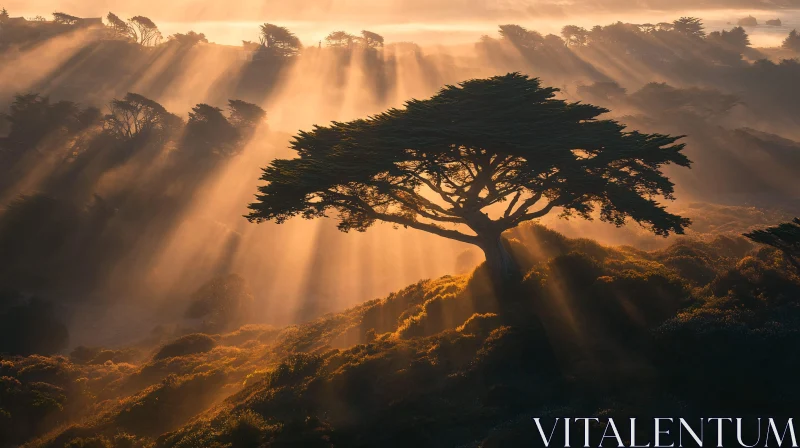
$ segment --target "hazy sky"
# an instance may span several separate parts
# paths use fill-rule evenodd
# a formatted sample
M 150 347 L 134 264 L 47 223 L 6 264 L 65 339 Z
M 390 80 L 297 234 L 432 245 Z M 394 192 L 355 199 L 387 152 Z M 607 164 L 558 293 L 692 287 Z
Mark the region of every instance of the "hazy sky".
M 117 0 L 0 0 L 13 16 L 31 17 L 41 15 L 49 18 L 52 12 L 59 11 L 82 17 L 105 16 L 110 10 L 124 18 L 139 15 L 148 16 L 157 23 L 165 35 L 192 30 L 205 33 L 213 42 L 237 45 L 243 40 L 256 40 L 258 25 L 267 21 L 289 27 L 308 45 L 315 44 L 331 31 L 340 29 L 355 33 L 366 28 L 384 35 L 388 41 L 413 41 L 425 45 L 436 43 L 445 44 L 473 43 L 483 34 L 494 34 L 500 23 L 516 23 L 546 33 L 557 33 L 564 24 L 571 23 L 586 26 L 612 23 L 620 20 L 633 23 L 672 20 L 682 15 L 694 15 L 706 19 L 709 29 L 720 29 L 748 14 L 765 19 L 780 17 L 786 22 L 785 30 L 763 29 L 751 30 L 751 39 L 755 45 L 775 45 L 794 26 L 800 27 L 797 11 L 779 11 L 774 5 L 784 4 L 800 8 L 800 0 L 772 0 L 770 10 L 759 9 L 760 0 L 712 0 L 708 1 L 670 0 L 567 0 L 563 1 L 505 0 L 253 0 L 230 2 L 203 0 L 175 0 L 167 1 L 145 0 L 134 2 Z

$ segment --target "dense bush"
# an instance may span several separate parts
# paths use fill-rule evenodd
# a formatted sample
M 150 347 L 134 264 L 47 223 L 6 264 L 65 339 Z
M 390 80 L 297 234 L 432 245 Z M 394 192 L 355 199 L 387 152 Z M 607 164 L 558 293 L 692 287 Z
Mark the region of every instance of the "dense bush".
M 168 358 L 207 352 L 213 349 L 217 344 L 215 339 L 208 335 L 200 333 L 194 333 L 179 338 L 162 346 L 153 357 L 154 360 L 160 360 Z

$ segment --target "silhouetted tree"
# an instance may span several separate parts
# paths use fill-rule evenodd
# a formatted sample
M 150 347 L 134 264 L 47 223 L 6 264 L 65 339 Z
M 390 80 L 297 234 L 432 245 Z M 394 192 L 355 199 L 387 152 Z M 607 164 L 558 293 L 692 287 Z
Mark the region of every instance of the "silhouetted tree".
M 689 37 L 696 38 L 701 38 L 705 36 L 704 27 L 701 19 L 692 17 L 683 17 L 673 22 L 672 30 Z
M 728 31 L 724 30 L 720 31 L 716 31 L 709 34 L 708 38 L 710 41 L 719 43 L 741 52 L 751 45 L 748 34 L 743 27 L 736 27 Z
M 587 44 L 589 35 L 588 31 L 584 28 L 573 25 L 567 25 L 562 28 L 561 34 L 565 41 L 567 46 L 583 46 Z
M 69 25 L 73 25 L 79 22 L 80 18 L 65 13 L 59 12 L 55 12 L 51 15 L 53 15 L 53 21 L 57 23 L 65 24 Z
M 114 14 L 109 12 L 106 18 L 108 22 L 108 26 L 114 36 L 118 38 L 135 40 L 136 36 L 135 32 L 130 24 L 124 21 Z
M 557 89 L 540 86 L 539 80 L 515 73 L 486 79 L 465 81 L 458 86 L 447 86 L 431 99 L 407 101 L 405 110 L 392 109 L 370 118 L 320 127 L 298 134 L 291 144 L 299 158 L 274 160 L 264 171 L 256 203 L 251 203 L 248 219 L 255 222 L 271 220 L 281 223 L 296 215 L 309 219 L 323 217 L 330 211 L 337 211 L 340 231 L 364 231 L 378 220 L 413 228 L 481 247 L 496 286 L 520 274 L 501 237 L 504 231 L 561 207 L 564 216 L 575 215 L 591 220 L 591 213 L 599 208 L 600 219 L 621 226 L 630 218 L 657 234 L 682 233 L 689 220 L 667 212 L 654 198 L 659 195 L 671 200 L 674 186 L 659 169 L 669 162 L 688 167 L 691 163 L 681 152 L 684 145 L 675 143 L 681 137 L 625 131 L 616 121 L 596 119 L 608 110 L 587 104 L 565 102 L 553 98 Z M 501 216 L 489 217 L 490 206 Z
M 149 18 L 142 16 L 136 16 L 128 20 L 134 39 L 143 46 L 154 46 L 160 43 L 162 36 L 155 23 Z
M 697 88 L 678 89 L 665 83 L 649 83 L 636 92 L 630 95 L 630 101 L 644 111 L 652 108 L 655 103 L 659 105 L 658 113 L 674 113 L 678 112 L 689 113 L 706 118 L 709 118 L 722 115 L 728 112 L 741 101 L 734 95 L 725 94 L 713 89 Z
M 506 39 L 516 47 L 522 49 L 535 49 L 544 43 L 544 38 L 538 32 L 530 31 L 525 28 L 518 25 L 511 24 L 507 25 L 501 25 L 499 32 L 502 38 Z
M 267 23 L 260 26 L 260 41 L 261 45 L 270 51 L 274 55 L 287 57 L 297 55 L 300 51 L 302 47 L 299 39 L 290 31 L 286 28 Z
M 384 46 L 384 37 L 376 33 L 366 30 L 362 30 L 361 35 L 362 33 L 362 40 L 364 44 L 367 48 L 376 48 Z
M 109 105 L 109 113 L 104 116 L 104 130 L 117 138 L 128 140 L 143 137 L 153 137 L 160 138 L 165 137 L 181 124 L 181 119 L 173 114 L 169 113 L 162 105 L 141 95 L 129 92 L 122 100 L 113 99 Z
M 86 127 L 82 123 L 88 119 L 88 115 L 81 120 L 79 118 L 81 111 L 77 104 L 69 101 L 60 101 L 52 104 L 48 97 L 44 97 L 37 94 L 16 95 L 8 113 L 4 118 L 10 123 L 10 129 L 7 141 L 19 149 L 31 148 L 44 138 L 59 135 L 68 135 L 72 134 Z
M 0 24 L 1 24 L 7 21 L 10 17 L 5 7 L 4 6 L 1 10 L 0 8 Z
M 186 34 L 178 33 L 169 36 L 168 41 L 177 43 L 182 46 L 192 46 L 198 43 L 208 43 L 206 36 L 202 33 L 195 33 L 194 31 L 190 31 Z
M 743 235 L 756 243 L 772 246 L 781 251 L 792 265 L 800 271 L 800 218 L 795 218 L 790 222 L 784 223 L 777 226 L 756 230 Z
M 239 135 L 237 130 L 222 113 L 222 109 L 205 104 L 199 104 L 190 111 L 186 129 L 186 143 L 191 151 L 208 154 L 213 153 L 225 156 L 232 154 L 235 150 Z
M 800 36 L 796 30 L 792 30 L 782 44 L 782 48 L 796 52 L 800 52 Z
M 565 46 L 565 42 L 562 37 L 554 34 L 548 34 L 543 38 L 543 42 L 547 47 L 552 48 L 560 48 Z
M 348 33 L 344 31 L 334 31 L 329 34 L 325 39 L 327 46 L 337 48 L 351 48 L 354 44 L 357 41 L 358 37 Z
M 608 81 L 606 82 L 597 82 L 587 86 L 585 85 L 578 86 L 577 93 L 583 97 L 591 100 L 612 101 L 618 101 L 626 97 L 626 89 L 622 87 L 617 83 L 612 81 Z
M 252 131 L 266 119 L 266 113 L 260 106 L 240 100 L 229 100 L 228 104 L 229 110 L 229 120 L 236 128 L 250 132 Z

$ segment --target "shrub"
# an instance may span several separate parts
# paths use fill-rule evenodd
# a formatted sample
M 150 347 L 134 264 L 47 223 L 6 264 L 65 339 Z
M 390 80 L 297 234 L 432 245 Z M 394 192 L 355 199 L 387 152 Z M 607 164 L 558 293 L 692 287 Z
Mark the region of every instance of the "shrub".
M 212 350 L 217 344 L 213 338 L 205 334 L 199 333 L 195 333 L 183 336 L 173 341 L 162 346 L 154 356 L 153 360 L 160 360 L 168 358 L 208 352 Z

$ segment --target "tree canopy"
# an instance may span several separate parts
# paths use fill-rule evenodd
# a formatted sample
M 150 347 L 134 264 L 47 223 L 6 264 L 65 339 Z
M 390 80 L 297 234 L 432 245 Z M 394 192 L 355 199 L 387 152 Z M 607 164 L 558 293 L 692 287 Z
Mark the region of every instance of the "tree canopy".
M 181 124 L 182 120 L 177 116 L 169 112 L 160 104 L 139 94 L 129 93 L 122 99 L 113 99 L 109 105 L 109 113 L 104 116 L 104 129 L 111 135 L 120 139 L 148 138 L 153 137 L 160 139 L 167 136 Z
M 143 46 L 154 46 L 159 44 L 162 39 L 162 36 L 155 23 L 149 18 L 142 16 L 135 16 L 129 20 L 130 29 L 133 37 L 137 42 Z
M 589 219 L 596 210 L 602 220 L 621 226 L 630 218 L 659 235 L 682 233 L 689 220 L 670 213 L 656 201 L 656 197 L 673 198 L 673 183 L 659 170 L 664 164 L 690 165 L 677 136 L 624 131 L 626 127 L 614 121 L 596 118 L 608 110 L 591 105 L 554 99 L 557 89 L 541 86 L 539 79 L 513 73 L 502 76 L 467 81 L 455 86 L 447 86 L 430 99 L 407 101 L 405 109 L 392 109 L 372 117 L 344 123 L 338 122 L 299 133 L 291 143 L 299 158 L 274 160 L 263 172 L 261 188 L 247 218 L 256 222 L 271 220 L 280 223 L 298 215 L 311 220 L 337 211 L 340 231 L 364 231 L 378 221 L 414 228 L 481 247 L 497 277 L 505 277 L 511 270 L 501 241 L 501 232 L 560 208 L 565 216 L 576 215 Z M 492 218 L 490 207 L 500 216 Z
M 357 42 L 358 38 L 357 36 L 348 33 L 344 31 L 334 31 L 329 34 L 325 39 L 327 46 L 337 48 L 349 48 L 353 46 Z
M 796 52 L 800 53 L 800 36 L 796 30 L 792 30 L 782 44 L 782 48 Z
M 672 30 L 690 37 L 699 38 L 703 38 L 705 35 L 704 27 L 702 23 L 701 19 L 693 17 L 683 17 L 673 22 Z
M 197 33 L 193 31 L 190 31 L 184 34 L 182 33 L 176 33 L 168 37 L 168 41 L 176 43 L 182 46 L 188 47 L 193 46 L 199 43 L 208 43 L 206 36 L 202 33 Z
M 277 56 L 296 56 L 302 48 L 299 38 L 286 28 L 267 23 L 260 26 L 260 41 L 261 45 Z
M 499 28 L 499 33 L 501 37 L 509 41 L 518 48 L 525 49 L 534 49 L 540 46 L 545 41 L 541 34 L 535 31 L 531 31 L 521 26 L 512 24 L 507 25 L 501 25 Z
M 783 223 L 776 226 L 752 231 L 743 235 L 756 243 L 772 246 L 783 252 L 787 260 L 800 271 L 800 218 L 794 218 L 791 222 Z
M 80 18 L 64 13 L 60 12 L 55 12 L 51 15 L 53 15 L 53 21 L 57 23 L 72 25 L 78 23 L 80 20 Z

